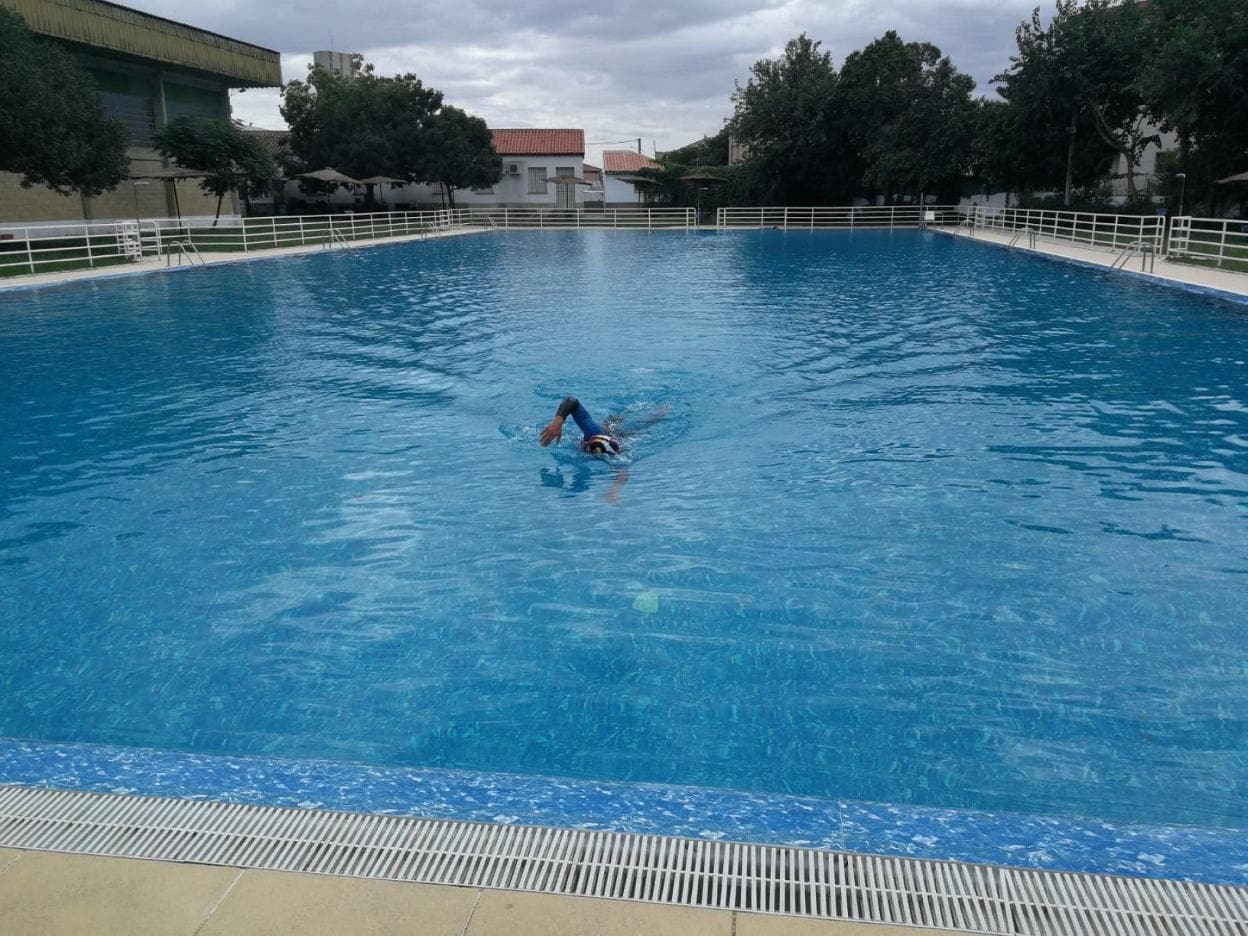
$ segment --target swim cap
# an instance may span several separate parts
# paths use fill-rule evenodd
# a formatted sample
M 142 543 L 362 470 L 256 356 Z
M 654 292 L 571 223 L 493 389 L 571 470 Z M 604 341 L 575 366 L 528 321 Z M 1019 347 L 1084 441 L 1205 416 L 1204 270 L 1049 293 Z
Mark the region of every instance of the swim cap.
M 598 455 L 618 455 L 621 450 L 620 443 L 614 438 L 608 435 L 594 435 L 585 438 L 582 442 L 582 449 L 588 453 Z

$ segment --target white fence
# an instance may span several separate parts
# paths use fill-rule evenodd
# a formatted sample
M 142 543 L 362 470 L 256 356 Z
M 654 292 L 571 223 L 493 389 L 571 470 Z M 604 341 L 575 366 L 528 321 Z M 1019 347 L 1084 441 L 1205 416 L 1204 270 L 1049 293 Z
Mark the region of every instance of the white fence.
M 743 228 L 818 229 L 893 228 L 917 227 L 928 224 L 938 225 L 957 224 L 967 213 L 953 206 L 843 206 L 839 207 L 771 207 L 721 208 L 717 210 L 716 225 L 718 229 Z
M 1168 256 L 1248 273 L 1248 221 L 1179 216 L 1173 219 L 1167 249 Z
M 185 253 L 250 252 L 275 248 L 314 245 L 328 246 L 359 240 L 405 236 L 423 236 L 470 223 L 464 210 L 272 217 L 224 220 L 216 226 L 201 220 L 150 219 L 114 222 L 92 222 L 51 227 L 0 227 L 0 276 L 86 267 L 91 268 Z
M 697 225 L 697 211 L 692 208 L 640 208 L 559 210 L 518 208 L 471 208 L 468 223 L 508 229 L 570 229 L 603 228 L 647 230 L 666 229 L 693 230 Z
M 1117 252 L 1131 249 L 1144 250 L 1158 256 L 1164 249 L 1166 226 L 1164 217 L 1047 210 L 975 207 L 963 210 L 973 230 L 986 230 L 1017 234 L 1032 239 L 1069 243 Z
M 695 230 L 698 212 L 691 208 L 636 208 L 576 210 L 473 208 L 445 210 L 223 219 L 216 227 L 203 220 L 154 219 L 22 227 L 0 227 L 0 276 L 102 266 L 177 255 L 259 251 L 311 245 L 330 247 L 355 241 L 399 237 L 422 237 L 456 228 L 560 230 L 602 228 L 642 230 Z M 1248 223 L 1186 216 L 1173 219 L 1167 243 L 1165 220 L 1161 217 L 1039 210 L 943 206 L 718 208 L 717 230 L 775 228 L 788 230 L 941 227 L 972 236 L 981 231 L 996 231 L 1032 246 L 1037 239 L 1068 243 L 1125 254 L 1161 255 L 1248 273 Z
M 313 245 L 331 246 L 360 240 L 425 236 L 454 228 L 475 227 L 490 229 L 565 229 L 610 228 L 643 230 L 694 229 L 697 223 L 695 209 L 617 209 L 593 210 L 498 209 L 477 208 L 424 211 L 300 215 L 222 220 L 216 225 L 200 220 L 156 219 L 0 228 L 0 276 L 109 265 L 193 253 L 250 252 Z

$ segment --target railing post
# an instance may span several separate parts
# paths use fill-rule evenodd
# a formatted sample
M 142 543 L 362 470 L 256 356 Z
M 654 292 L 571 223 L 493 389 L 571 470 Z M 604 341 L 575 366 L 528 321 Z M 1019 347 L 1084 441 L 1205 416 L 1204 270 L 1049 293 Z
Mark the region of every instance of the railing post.
M 277 236 L 276 216 L 270 218 L 271 224 L 271 232 L 274 248 L 279 247 Z
M 93 268 L 94 267 L 91 243 L 91 237 L 89 225 L 84 224 L 84 234 L 86 245 L 87 255 L 89 267 Z
M 299 232 L 301 245 L 306 245 L 306 234 L 305 232 L 303 216 L 301 214 L 298 218 L 299 224 Z
M 36 271 L 33 255 L 30 238 L 30 228 L 24 228 L 28 259 L 28 264 L 30 267 L 30 271 L 33 275 Z
M 1223 221 L 1221 225 L 1221 235 L 1219 244 L 1219 248 L 1217 264 L 1218 268 L 1222 268 L 1226 245 L 1226 238 L 1229 222 Z
M 247 218 L 242 219 L 242 235 L 243 249 L 244 253 L 248 252 L 247 229 Z

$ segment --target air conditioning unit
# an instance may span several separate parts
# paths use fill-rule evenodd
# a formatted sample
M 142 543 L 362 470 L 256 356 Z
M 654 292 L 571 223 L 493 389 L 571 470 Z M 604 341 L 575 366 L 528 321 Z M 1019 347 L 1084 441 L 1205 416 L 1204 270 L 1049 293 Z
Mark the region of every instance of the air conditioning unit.
M 507 171 L 509 175 L 520 175 L 520 163 L 509 163 L 508 166 Z

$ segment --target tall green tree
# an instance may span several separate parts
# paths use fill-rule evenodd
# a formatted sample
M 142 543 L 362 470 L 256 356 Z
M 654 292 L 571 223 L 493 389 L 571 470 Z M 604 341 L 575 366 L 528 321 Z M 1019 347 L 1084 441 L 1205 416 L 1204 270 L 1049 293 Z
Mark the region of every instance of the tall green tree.
M 756 61 L 744 86 L 739 83 L 733 95 L 734 108 L 733 130 L 747 146 L 750 160 L 767 180 L 769 201 L 787 204 L 802 202 L 818 204 L 852 195 L 857 180 L 839 171 L 844 146 L 836 111 L 837 76 L 829 53 L 819 51 L 820 44 L 803 34 L 787 43 L 781 59 Z
M 458 108 L 444 105 L 427 124 L 429 157 L 424 172 L 426 180 L 441 183 L 449 207 L 454 207 L 454 193 L 457 189 L 492 186 L 502 178 L 502 161 L 493 146 L 491 135 L 484 120 L 470 115 Z
M 1160 138 L 1150 130 L 1140 81 L 1143 68 L 1153 51 L 1154 35 L 1148 27 L 1144 4 L 1114 0 L 1087 0 L 1083 6 L 1056 20 L 1060 43 L 1075 80 L 1075 96 L 1090 117 L 1095 131 L 1112 150 L 1123 158 L 1128 196 L 1133 199 L 1137 196 L 1136 167 L 1143 149 Z
M 245 199 L 269 192 L 278 174 L 277 167 L 258 142 L 227 121 L 215 119 L 182 117 L 155 132 L 154 143 L 162 155 L 175 160 L 181 168 L 205 171 L 206 175 L 200 182 L 203 191 L 218 196 L 214 227 L 218 222 L 224 196 L 232 191 L 239 191 Z
M 1148 29 L 1157 39 L 1155 49 L 1143 64 L 1138 85 L 1148 108 L 1162 128 L 1178 134 L 1181 155 L 1177 168 L 1188 173 L 1190 183 L 1202 181 L 1206 200 L 1212 211 L 1218 192 L 1212 181 L 1221 176 L 1248 170 L 1248 5 L 1242 0 L 1151 0 L 1144 8 Z
M 1113 39 L 1113 11 L 1108 0 L 1089 0 L 1094 9 L 1088 16 L 1077 0 L 1056 0 L 1053 16 L 1046 24 L 1038 6 L 1016 31 L 1017 50 L 1008 69 L 996 77 L 1000 94 L 1012 110 L 1008 124 L 1017 136 L 1004 145 L 1014 149 L 1029 149 L 1031 156 L 1021 167 L 1023 187 L 1064 189 L 1064 203 L 1070 205 L 1075 186 L 1088 185 L 1105 176 L 1115 153 L 1126 151 L 1136 156 L 1143 145 L 1139 91 L 1134 84 L 1133 52 Z
M 17 173 L 23 186 L 43 185 L 64 195 L 74 191 L 92 197 L 115 187 L 128 173 L 125 126 L 105 114 L 94 81 L 63 48 L 35 37 L 20 16 L 0 7 L 0 149 L 0 170 Z
M 947 198 L 955 195 L 969 167 L 975 115 L 973 100 L 974 80 L 962 73 L 931 43 L 905 42 L 892 30 L 848 57 L 841 70 L 839 88 L 842 114 L 862 169 L 863 182 L 883 195 L 939 193 Z
M 382 174 L 407 181 L 428 181 L 432 136 L 428 129 L 442 103 L 442 92 L 426 87 L 413 73 L 379 78 L 371 65 L 363 65 L 355 76 L 346 77 L 315 67 L 304 81 L 292 81 L 283 87 L 280 110 L 290 129 L 290 149 L 306 169 L 334 168 L 358 179 Z

